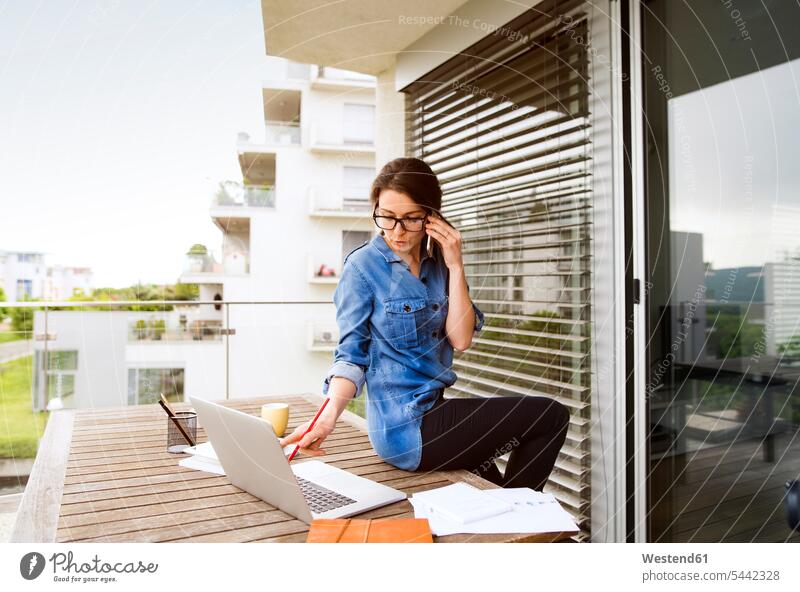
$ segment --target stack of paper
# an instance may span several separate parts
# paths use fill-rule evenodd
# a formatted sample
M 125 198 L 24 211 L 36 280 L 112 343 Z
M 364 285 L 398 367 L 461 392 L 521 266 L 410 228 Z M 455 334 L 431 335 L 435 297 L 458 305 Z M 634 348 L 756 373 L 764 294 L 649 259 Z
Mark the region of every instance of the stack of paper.
M 182 451 L 190 455 L 179 462 L 179 465 L 184 467 L 225 476 L 225 472 L 210 442 L 206 442 L 189 448 Z
M 465 483 L 461 482 L 449 486 L 417 493 L 413 496 L 416 501 L 424 504 L 432 515 L 438 514 L 451 521 L 462 524 L 484 519 L 513 510 L 513 505 L 497 498 L 487 495 L 483 491 Z
M 539 492 L 528 488 L 501 488 L 480 490 L 463 482 L 415 494 L 409 499 L 414 509 L 416 518 L 427 518 L 433 533 L 438 536 L 462 533 L 479 534 L 502 533 L 529 533 L 574 532 L 580 530 L 569 513 L 564 510 L 552 494 Z M 486 512 L 476 511 L 476 502 L 482 499 Z
M 187 448 L 182 451 L 190 455 L 177 463 L 183 467 L 207 472 L 219 475 L 224 475 L 226 474 L 212 445 L 209 441 L 192 447 Z M 283 448 L 285 456 L 289 457 L 295 446 L 293 445 L 288 445 Z

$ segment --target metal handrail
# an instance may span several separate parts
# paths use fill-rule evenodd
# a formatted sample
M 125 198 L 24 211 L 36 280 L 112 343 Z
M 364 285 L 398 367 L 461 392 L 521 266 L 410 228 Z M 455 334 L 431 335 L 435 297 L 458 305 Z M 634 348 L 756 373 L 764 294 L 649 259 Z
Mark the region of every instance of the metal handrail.
M 51 301 L 0 302 L 0 308 L 35 308 L 113 306 L 135 306 L 172 305 L 220 305 L 224 304 L 233 305 L 283 304 L 331 304 L 333 300 L 317 301 L 239 301 L 217 300 L 148 300 L 144 301 L 69 301 L 65 302 Z
M 44 359 L 46 365 L 48 357 L 48 341 L 55 338 L 50 336 L 48 323 L 49 313 L 56 312 L 50 309 L 58 307 L 73 308 L 142 306 L 175 305 L 191 306 L 206 305 L 224 306 L 225 322 L 220 334 L 224 337 L 225 351 L 225 398 L 230 399 L 230 348 L 229 337 L 235 334 L 235 329 L 230 328 L 230 305 L 243 305 L 282 304 L 286 305 L 333 304 L 332 300 L 316 301 L 249 301 L 203 300 L 153 300 L 137 301 L 132 301 L 44 301 L 0 303 L 3 308 L 18 308 L 43 309 L 45 330 L 44 335 Z M 45 395 L 49 392 L 49 375 L 46 370 L 43 377 Z M 127 311 L 131 312 L 158 312 L 156 311 Z

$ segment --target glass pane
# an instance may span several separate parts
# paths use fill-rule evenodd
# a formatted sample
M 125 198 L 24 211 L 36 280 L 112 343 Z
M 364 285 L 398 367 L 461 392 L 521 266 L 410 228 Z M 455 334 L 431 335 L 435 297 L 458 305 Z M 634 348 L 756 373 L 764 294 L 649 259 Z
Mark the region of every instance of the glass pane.
M 162 392 L 169 402 L 182 402 L 184 391 L 184 368 L 143 368 L 138 370 L 138 398 L 137 403 L 141 405 L 157 403 Z
M 644 83 L 647 172 L 648 342 L 646 392 L 649 420 L 646 425 L 649 446 L 648 537 L 653 542 L 781 542 L 800 538 L 788 528 L 783 503 L 786 481 L 800 474 L 800 393 L 796 387 L 800 373 L 800 184 L 800 170 L 795 163 L 800 147 L 800 113 L 795 82 L 800 74 L 800 45 L 792 31 L 775 31 L 800 20 L 800 7 L 791 3 L 737 2 L 738 20 L 723 3 L 679 3 L 648 1 L 643 12 L 645 69 Z
M 136 405 L 137 381 L 137 369 L 128 369 L 128 394 L 127 401 L 128 405 Z
M 55 398 L 60 398 L 65 401 L 65 407 L 66 405 L 66 398 L 75 394 L 75 374 L 55 373 L 49 373 L 48 386 L 48 400 Z
M 78 351 L 48 351 L 48 370 L 77 370 L 78 366 Z

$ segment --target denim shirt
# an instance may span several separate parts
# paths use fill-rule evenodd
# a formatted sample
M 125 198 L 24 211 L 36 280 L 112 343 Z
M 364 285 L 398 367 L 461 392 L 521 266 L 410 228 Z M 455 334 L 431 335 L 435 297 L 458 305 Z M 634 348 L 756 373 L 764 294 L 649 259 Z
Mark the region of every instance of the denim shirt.
M 382 235 L 378 234 L 351 252 L 345 258 L 341 277 L 333 297 L 340 336 L 334 355 L 334 361 L 323 383 L 323 394 L 327 394 L 332 376 L 346 377 L 356 385 L 356 396 L 360 396 L 365 381 L 368 387 L 366 412 L 369 437 L 374 449 L 387 462 L 401 469 L 414 470 L 419 465 L 422 445 L 420 431 L 422 414 L 432 406 L 443 389 L 455 383 L 457 376 L 452 369 L 453 347 L 446 337 L 445 324 L 448 311 L 447 268 L 443 260 L 426 254 L 420 262 L 420 278 L 415 276 L 406 262 L 393 252 Z M 476 318 L 475 332 L 482 328 L 485 315 L 472 303 Z

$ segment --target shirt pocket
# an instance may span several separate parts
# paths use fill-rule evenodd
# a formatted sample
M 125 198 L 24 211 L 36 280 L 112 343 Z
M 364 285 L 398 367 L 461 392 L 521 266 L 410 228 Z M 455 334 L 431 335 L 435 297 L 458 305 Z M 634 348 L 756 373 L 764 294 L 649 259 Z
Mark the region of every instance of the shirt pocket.
M 418 326 L 423 323 L 424 309 L 426 305 L 426 298 L 397 298 L 385 299 L 383 303 L 388 321 L 388 336 L 394 346 L 398 348 L 411 348 L 419 346 L 419 335 Z

